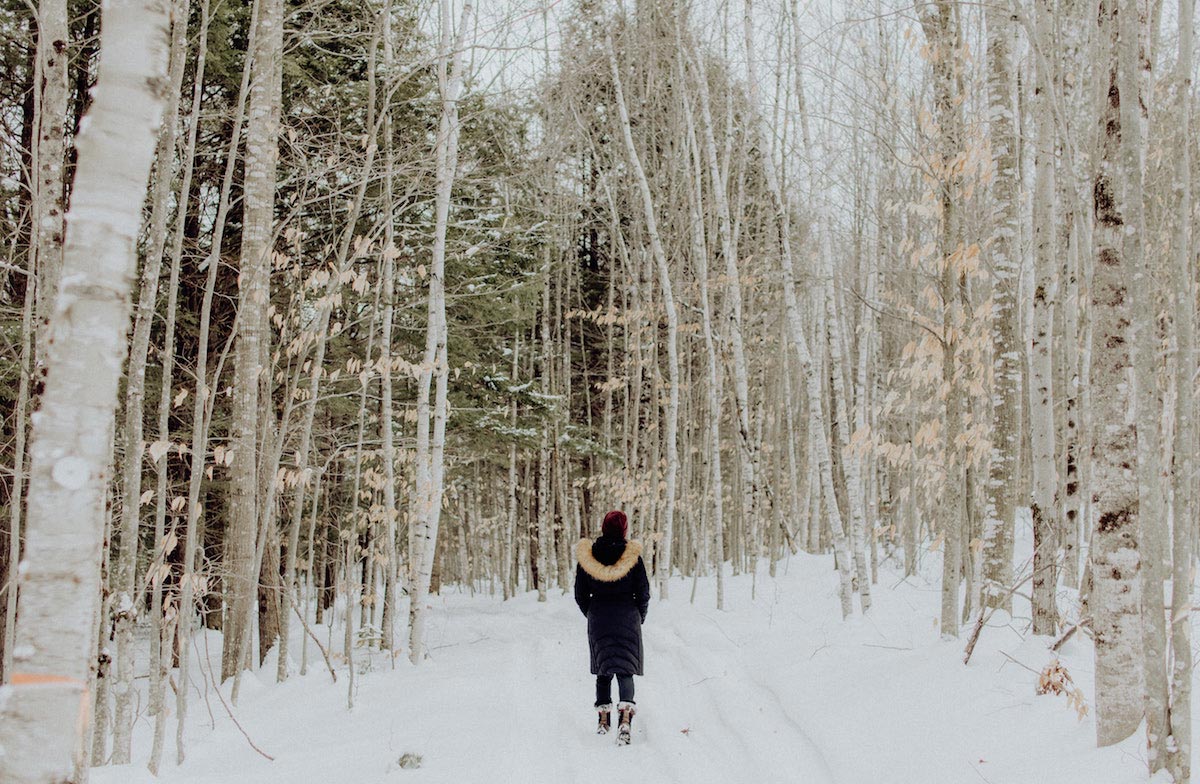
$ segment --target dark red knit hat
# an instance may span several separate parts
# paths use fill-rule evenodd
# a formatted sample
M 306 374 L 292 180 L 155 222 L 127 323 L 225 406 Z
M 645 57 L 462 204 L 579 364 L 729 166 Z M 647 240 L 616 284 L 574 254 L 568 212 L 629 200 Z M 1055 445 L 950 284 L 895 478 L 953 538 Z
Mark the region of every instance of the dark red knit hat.
M 602 534 L 612 538 L 619 538 L 624 539 L 627 532 L 627 517 L 622 511 L 614 510 L 606 514 L 602 523 Z

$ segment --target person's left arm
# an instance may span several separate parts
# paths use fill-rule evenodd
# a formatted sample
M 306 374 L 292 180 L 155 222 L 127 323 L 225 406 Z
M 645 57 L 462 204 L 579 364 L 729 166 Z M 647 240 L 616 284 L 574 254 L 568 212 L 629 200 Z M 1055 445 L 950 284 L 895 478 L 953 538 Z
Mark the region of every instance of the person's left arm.
M 647 571 L 643 560 L 640 556 L 633 570 L 634 583 L 635 587 L 634 592 L 642 622 L 644 622 L 648 612 L 650 597 L 650 586 Z

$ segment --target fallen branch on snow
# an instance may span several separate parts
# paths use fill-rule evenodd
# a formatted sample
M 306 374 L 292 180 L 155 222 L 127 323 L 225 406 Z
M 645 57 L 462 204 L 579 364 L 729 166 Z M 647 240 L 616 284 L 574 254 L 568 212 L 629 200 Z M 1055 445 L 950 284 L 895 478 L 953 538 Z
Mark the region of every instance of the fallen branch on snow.
M 1050 650 L 1056 652 L 1082 627 L 1089 626 L 1091 621 L 1090 617 L 1083 618 L 1073 625 L 1052 644 Z

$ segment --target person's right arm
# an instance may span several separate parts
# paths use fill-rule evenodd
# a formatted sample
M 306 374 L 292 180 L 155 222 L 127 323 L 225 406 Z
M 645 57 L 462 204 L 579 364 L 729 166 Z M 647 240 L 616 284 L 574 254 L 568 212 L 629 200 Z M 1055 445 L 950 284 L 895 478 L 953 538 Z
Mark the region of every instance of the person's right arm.
M 643 560 L 639 557 L 637 562 L 633 570 L 633 574 L 635 585 L 635 596 L 640 616 L 644 624 L 648 611 L 650 596 L 650 586 L 648 578 L 648 574 Z

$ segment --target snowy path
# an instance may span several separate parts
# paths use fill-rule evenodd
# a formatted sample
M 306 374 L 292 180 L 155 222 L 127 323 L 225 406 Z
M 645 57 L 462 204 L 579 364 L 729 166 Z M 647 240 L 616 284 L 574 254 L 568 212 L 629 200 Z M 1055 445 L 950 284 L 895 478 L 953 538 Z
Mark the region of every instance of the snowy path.
M 836 578 L 827 558 L 797 556 L 775 582 L 760 574 L 757 600 L 751 601 L 749 576 L 727 579 L 728 612 L 715 611 L 712 581 L 701 580 L 696 604 L 688 602 L 690 583 L 675 581 L 671 601 L 654 600 L 645 629 L 647 676 L 637 680 L 639 710 L 632 747 L 616 747 L 614 738 L 595 736 L 584 620 L 569 597 L 555 594 L 543 605 L 530 593 L 509 601 L 450 593 L 434 598 L 429 660 L 416 669 L 404 659 L 359 651 L 355 708 L 347 711 L 345 662 L 334 685 L 314 651 L 308 675 L 275 684 L 273 659 L 244 681 L 237 717 L 251 738 L 276 759 L 270 762 L 252 751 L 209 688 L 192 699 L 187 763 L 175 768 L 170 738 L 161 779 L 145 773 L 151 721 L 142 714 L 135 730 L 135 765 L 94 769 L 94 784 L 508 784 L 592 784 L 598 780 L 663 784 L 967 784 L 1145 784 L 1141 737 L 1097 751 L 1091 715 L 1080 719 L 1063 698 L 1034 696 L 1035 671 L 1051 660 L 1043 639 L 1021 639 L 1022 618 L 987 630 L 969 668 L 961 665 L 961 643 L 938 638 L 936 579 L 888 577 L 869 616 L 842 622 L 837 609 Z M 1062 660 L 1086 694 L 1091 692 L 1091 642 L 1076 637 L 1062 649 Z M 397 762 L 406 752 L 422 756 L 420 768 L 401 769 Z M 220 640 L 214 633 L 208 640 L 209 657 L 219 668 Z
M 638 678 L 634 744 L 616 748 L 613 736 L 595 736 L 591 677 L 588 673 L 584 620 L 566 596 L 540 605 L 530 595 L 508 603 L 450 597 L 434 626 L 430 661 L 418 670 L 399 658 L 395 670 L 377 653 L 360 679 L 354 710 L 345 710 L 345 673 L 331 686 L 327 672 L 314 669 L 304 678 L 270 688 L 248 678 L 238 719 L 258 745 L 277 759 L 271 763 L 250 750 L 213 695 L 208 699 L 217 727 L 196 727 L 185 767 L 166 766 L 169 781 L 271 784 L 403 782 L 593 782 L 600 771 L 624 781 L 705 783 L 739 781 L 833 784 L 836 780 L 818 749 L 783 708 L 777 696 L 756 681 L 743 657 L 743 646 L 695 608 L 658 603 L 645 627 L 648 677 Z M 152 781 L 137 767 L 96 769 L 95 781 Z M 407 751 L 423 756 L 421 768 L 400 770 L 395 762 Z M 202 697 L 194 713 L 206 715 Z

